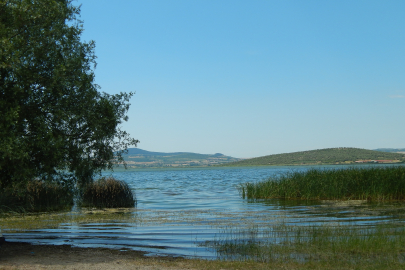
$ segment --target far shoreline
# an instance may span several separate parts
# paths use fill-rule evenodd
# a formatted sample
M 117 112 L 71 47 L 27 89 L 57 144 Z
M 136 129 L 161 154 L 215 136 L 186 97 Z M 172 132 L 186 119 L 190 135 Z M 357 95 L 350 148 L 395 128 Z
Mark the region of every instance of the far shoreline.
M 324 163 L 318 164 L 320 163 L 306 164 L 284 164 L 250 165 L 229 165 L 223 164 L 225 165 L 201 166 L 179 166 L 173 167 L 169 166 L 157 167 L 129 167 L 125 169 L 124 167 L 115 167 L 111 170 L 104 170 L 101 172 L 120 172 L 142 170 L 166 170 L 189 169 L 201 169 L 224 168 L 243 168 L 266 167 L 289 167 L 324 166 L 388 166 L 386 165 L 393 166 L 404 166 L 405 162 L 399 162 L 395 163 L 346 163 L 348 164 L 342 163 L 337 164 L 329 163 Z

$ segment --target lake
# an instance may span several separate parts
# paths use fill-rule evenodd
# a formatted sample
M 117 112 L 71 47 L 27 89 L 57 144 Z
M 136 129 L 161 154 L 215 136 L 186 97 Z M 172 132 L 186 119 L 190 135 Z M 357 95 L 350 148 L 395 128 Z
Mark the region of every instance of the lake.
M 105 172 L 105 176 L 111 175 L 117 179 L 126 181 L 135 192 L 138 201 L 137 207 L 131 210 L 117 210 L 115 216 L 97 222 L 85 221 L 64 222 L 54 226 L 16 232 L 4 229 L 4 235 L 8 241 L 30 242 L 36 244 L 67 244 L 80 247 L 103 247 L 124 250 L 130 249 L 144 251 L 149 255 L 195 257 L 209 259 L 217 259 L 217 251 L 207 244 L 235 231 L 253 228 L 259 230 L 282 224 L 301 226 L 312 224 L 331 224 L 365 226 L 372 226 L 380 222 L 403 221 L 403 215 L 397 215 L 398 211 L 402 211 L 402 205 L 393 203 L 389 205 L 370 204 L 362 201 L 353 201 L 349 203 L 335 202 L 310 202 L 271 200 L 250 201 L 242 199 L 238 189 L 240 183 L 261 181 L 276 175 L 294 170 L 304 171 L 314 167 L 307 166 L 281 167 L 266 167 L 161 169 L 141 169 L 129 171 Z M 82 211 L 74 207 L 68 214 L 72 216 L 97 214 L 101 211 Z M 344 166 L 319 166 L 316 168 L 344 168 Z

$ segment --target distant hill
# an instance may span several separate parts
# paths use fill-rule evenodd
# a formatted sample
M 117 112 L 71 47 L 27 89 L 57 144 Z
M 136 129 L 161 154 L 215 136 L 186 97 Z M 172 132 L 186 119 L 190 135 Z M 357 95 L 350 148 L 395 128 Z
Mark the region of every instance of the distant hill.
M 163 152 L 152 152 L 144 150 L 137 148 L 129 148 L 127 154 L 123 154 L 123 157 L 129 167 L 141 168 L 148 167 L 179 167 L 202 166 L 209 166 L 222 164 L 241 160 L 242 159 L 235 158 L 218 153 L 210 155 L 211 154 L 203 154 L 184 152 L 165 153 Z
M 405 154 L 383 152 L 356 148 L 348 148 L 342 147 L 340 148 L 332 148 L 315 150 L 271 155 L 244 160 L 227 164 L 225 166 L 249 166 L 272 165 L 304 165 L 327 164 L 344 164 L 367 163 L 397 163 L 405 161 Z

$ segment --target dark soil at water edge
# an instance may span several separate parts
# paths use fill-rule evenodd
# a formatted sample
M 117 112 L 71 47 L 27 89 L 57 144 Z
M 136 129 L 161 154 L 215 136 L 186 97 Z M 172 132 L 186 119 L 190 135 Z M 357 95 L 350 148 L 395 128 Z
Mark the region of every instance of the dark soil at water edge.
M 78 248 L 65 245 L 32 245 L 28 243 L 19 243 L 7 242 L 1 247 L 0 258 L 0 269 L 64 269 L 95 269 L 99 270 L 110 269 L 173 269 L 168 267 L 170 263 L 180 259 L 169 257 L 161 258 L 157 259 L 144 257 L 144 253 L 139 251 L 125 250 L 121 251 L 119 250 L 99 248 Z
M 259 270 L 270 269 L 283 269 L 287 270 L 292 269 L 357 269 L 361 270 L 380 269 L 404 269 L 404 263 L 382 264 L 374 264 L 367 261 L 367 260 L 355 262 L 351 264 L 341 263 L 335 261 L 325 262 L 298 263 L 289 261 L 264 263 L 249 261 L 214 261 L 198 260 L 169 257 L 145 257 L 141 252 L 94 248 L 77 248 L 64 245 L 63 246 L 43 245 L 32 245 L 25 243 L 6 243 L 2 248 L 0 254 L 0 270 L 37 269 L 56 269 L 75 270 L 79 269 L 94 270 L 107 270 L 111 269 L 126 270 L 131 270 L 135 269 L 142 270 L 192 270 L 201 269 L 208 270 L 255 269 Z

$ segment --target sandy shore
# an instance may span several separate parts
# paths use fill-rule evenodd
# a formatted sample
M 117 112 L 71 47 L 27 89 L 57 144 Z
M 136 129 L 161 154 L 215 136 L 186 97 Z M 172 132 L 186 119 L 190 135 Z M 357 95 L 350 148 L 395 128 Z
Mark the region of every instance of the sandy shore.
M 20 243 L 6 242 L 0 249 L 0 270 L 31 269 L 66 269 L 71 270 L 75 269 L 79 270 L 90 269 L 104 270 L 105 269 L 145 269 L 149 270 L 156 269 L 170 270 L 181 269 L 192 269 L 186 259 L 167 257 L 145 257 L 144 253 L 136 251 L 125 251 L 97 248 L 78 248 L 65 245 L 61 246 L 45 245 L 32 245 L 28 243 Z

